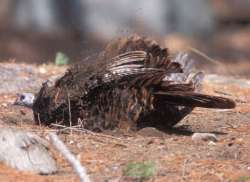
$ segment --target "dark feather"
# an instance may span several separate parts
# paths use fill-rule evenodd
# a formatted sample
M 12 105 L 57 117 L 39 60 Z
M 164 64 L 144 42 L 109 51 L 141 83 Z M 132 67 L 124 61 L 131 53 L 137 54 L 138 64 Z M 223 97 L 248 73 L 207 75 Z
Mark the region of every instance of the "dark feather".
M 235 102 L 229 99 L 221 97 L 212 96 L 198 93 L 182 91 L 172 91 L 168 92 L 157 92 L 153 94 L 164 102 L 182 106 L 195 107 L 213 108 L 226 109 L 231 109 L 235 107 Z
M 206 95 L 200 93 L 203 74 L 200 72 L 191 77 L 192 67 L 192 62 L 186 54 L 179 54 L 176 58 L 170 59 L 167 49 L 163 49 L 156 43 L 147 39 L 136 37 L 132 37 L 128 39 L 109 44 L 105 49 L 93 62 L 93 66 L 87 66 L 82 63 L 76 64 L 67 71 L 64 76 L 57 81 L 53 87 L 49 87 L 45 83 L 37 95 L 33 108 L 36 121 L 47 125 L 57 122 L 67 125 L 71 122 L 73 125 L 80 124 L 84 127 L 96 131 L 100 131 L 104 129 L 111 129 L 117 127 L 122 127 L 124 124 L 129 128 L 144 126 L 144 124 L 150 125 L 173 126 L 188 114 L 196 107 L 219 108 L 232 108 L 236 106 L 232 100 L 225 98 Z

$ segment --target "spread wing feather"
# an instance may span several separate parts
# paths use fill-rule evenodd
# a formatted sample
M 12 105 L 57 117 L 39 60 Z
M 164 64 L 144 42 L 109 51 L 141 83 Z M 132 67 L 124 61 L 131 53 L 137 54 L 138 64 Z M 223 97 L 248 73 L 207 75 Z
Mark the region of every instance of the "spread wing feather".
M 132 83 L 135 83 L 140 80 L 142 81 L 144 80 L 148 80 L 148 77 L 153 78 L 156 74 L 157 76 L 162 75 L 161 77 L 163 78 L 163 75 L 166 74 L 166 73 L 168 69 L 160 67 L 157 62 L 154 65 L 150 59 L 150 55 L 143 51 L 132 51 L 123 54 L 116 57 L 111 60 L 111 64 L 108 65 L 105 71 L 103 78 L 104 83 L 110 83 L 116 81 L 127 79 L 128 81 L 132 81 L 133 79 L 137 80 Z M 168 63 L 170 68 L 172 67 L 170 62 L 166 59 L 162 61 L 164 62 L 165 61 L 166 66 Z
M 129 88 L 133 87 L 138 89 L 145 88 L 153 90 L 152 94 L 159 100 L 177 105 L 192 107 L 220 108 L 223 109 L 236 107 L 232 100 L 220 97 L 206 95 L 198 93 L 201 89 L 201 85 L 204 75 L 201 71 L 197 73 L 189 79 L 191 71 L 191 62 L 186 54 L 180 54 L 174 59 L 175 61 L 171 62 L 166 55 L 157 52 L 158 56 L 152 58 L 152 54 L 141 51 L 131 51 L 118 56 L 112 59 L 111 63 L 106 68 L 105 73 L 101 75 L 102 79 L 102 82 L 91 86 L 98 86 L 110 84 L 110 85 L 115 84 L 121 85 L 122 84 Z
M 202 94 L 193 92 L 173 91 L 169 91 L 171 92 L 158 92 L 154 93 L 154 95 L 163 101 L 173 104 L 183 106 L 196 107 L 213 108 L 226 109 L 230 109 L 235 107 L 235 102 L 230 99 Z

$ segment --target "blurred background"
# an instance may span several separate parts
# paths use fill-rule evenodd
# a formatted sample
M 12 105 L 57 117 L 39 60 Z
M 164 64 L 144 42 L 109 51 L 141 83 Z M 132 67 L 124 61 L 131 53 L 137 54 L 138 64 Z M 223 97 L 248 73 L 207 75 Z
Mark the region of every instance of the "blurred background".
M 250 0 L 151 0 L 147 1 L 143 0 L 69 0 L 0 0 L 0 61 L 7 61 L 14 58 L 16 62 L 41 63 L 53 62 L 55 58 L 56 53 L 62 52 L 69 57 L 71 63 L 77 61 L 81 60 L 85 57 L 97 53 L 109 41 L 122 36 L 127 36 L 135 33 L 142 36 L 149 36 L 159 41 L 162 45 L 167 47 L 174 53 L 178 51 L 188 50 L 194 53 L 202 59 L 202 63 L 211 62 L 216 70 L 219 61 L 233 66 L 225 68 L 232 72 L 239 69 L 238 73 L 249 77 L 250 59 Z M 205 56 L 209 54 L 209 58 Z

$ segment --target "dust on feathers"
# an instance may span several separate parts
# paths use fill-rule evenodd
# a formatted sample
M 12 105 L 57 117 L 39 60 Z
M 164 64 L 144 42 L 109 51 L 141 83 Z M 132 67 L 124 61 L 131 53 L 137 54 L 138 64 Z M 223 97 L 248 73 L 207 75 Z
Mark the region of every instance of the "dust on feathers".
M 192 62 L 187 54 L 179 54 L 174 58 L 170 58 L 167 49 L 161 47 L 154 41 L 136 36 L 131 36 L 133 37 L 120 39 L 107 45 L 103 52 L 91 60 L 91 64 L 87 66 L 84 62 L 74 65 L 66 72 L 64 76 L 57 80 L 54 86 L 50 87 L 45 82 L 36 96 L 33 106 L 34 116 L 37 123 L 48 125 L 52 123 L 59 123 L 65 125 L 78 125 L 80 120 L 82 127 L 95 131 L 101 131 L 107 129 L 122 128 L 135 129 L 146 126 L 157 126 L 170 127 L 176 124 L 188 114 L 196 107 L 215 108 L 226 109 L 235 107 L 234 101 L 226 98 L 207 95 L 200 93 L 203 76 L 202 72 L 192 74 Z

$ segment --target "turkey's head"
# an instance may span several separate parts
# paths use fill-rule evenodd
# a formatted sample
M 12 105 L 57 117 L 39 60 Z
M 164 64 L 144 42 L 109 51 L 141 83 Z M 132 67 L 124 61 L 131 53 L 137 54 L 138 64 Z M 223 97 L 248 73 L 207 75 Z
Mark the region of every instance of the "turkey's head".
M 25 107 L 32 108 L 35 98 L 34 94 L 30 93 L 20 93 L 22 94 L 17 94 L 17 97 L 15 103 L 14 101 L 14 105 L 27 106 Z

